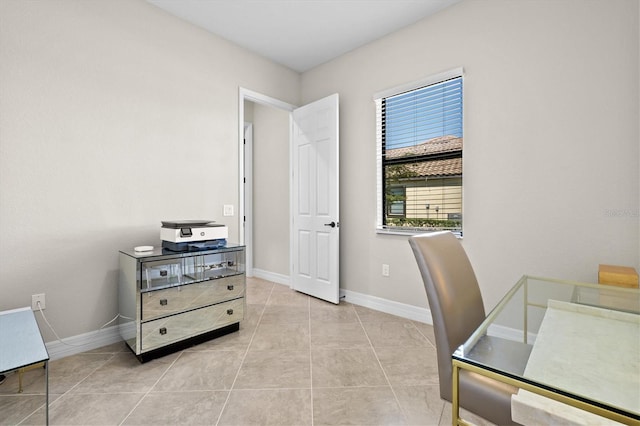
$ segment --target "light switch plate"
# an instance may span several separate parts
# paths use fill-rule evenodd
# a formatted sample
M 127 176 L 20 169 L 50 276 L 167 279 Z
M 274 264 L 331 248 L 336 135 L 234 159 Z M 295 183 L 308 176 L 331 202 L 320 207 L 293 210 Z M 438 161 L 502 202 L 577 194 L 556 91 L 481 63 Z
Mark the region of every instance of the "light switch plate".
M 233 216 L 234 214 L 234 206 L 232 205 L 224 205 L 223 211 L 223 215 L 226 216 Z
M 387 264 L 382 264 L 382 274 L 383 276 L 388 277 L 390 274 L 389 265 Z

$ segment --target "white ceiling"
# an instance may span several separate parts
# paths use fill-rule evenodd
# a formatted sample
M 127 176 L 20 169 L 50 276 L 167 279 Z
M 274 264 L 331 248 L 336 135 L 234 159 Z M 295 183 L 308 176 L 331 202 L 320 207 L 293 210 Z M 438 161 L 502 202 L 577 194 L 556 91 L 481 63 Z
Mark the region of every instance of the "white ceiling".
M 437 12 L 461 0 L 146 0 L 151 4 L 263 56 L 299 72 L 303 72 Z

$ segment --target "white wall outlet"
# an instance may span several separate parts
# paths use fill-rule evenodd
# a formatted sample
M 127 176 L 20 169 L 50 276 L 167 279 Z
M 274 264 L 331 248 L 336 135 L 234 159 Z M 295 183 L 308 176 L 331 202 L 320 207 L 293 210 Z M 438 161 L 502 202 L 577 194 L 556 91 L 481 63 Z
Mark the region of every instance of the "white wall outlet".
M 223 215 L 226 216 L 233 216 L 234 214 L 234 206 L 232 205 L 224 205 L 223 211 Z
M 382 264 L 382 275 L 385 276 L 389 276 L 390 274 L 389 265 L 387 264 Z
M 37 311 L 41 309 L 44 310 L 45 308 L 45 295 L 46 294 L 42 293 L 40 294 L 36 294 L 32 295 L 32 309 L 33 311 Z M 40 304 L 40 306 L 38 306 L 38 301 Z

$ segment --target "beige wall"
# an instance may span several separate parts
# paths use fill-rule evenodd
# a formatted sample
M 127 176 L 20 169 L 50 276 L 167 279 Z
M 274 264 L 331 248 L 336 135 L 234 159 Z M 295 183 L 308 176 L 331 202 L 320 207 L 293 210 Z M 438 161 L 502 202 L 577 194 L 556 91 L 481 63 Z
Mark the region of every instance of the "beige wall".
M 182 21 L 145 2 L 134 0 L 87 1 L 75 0 L 39 1 L 0 0 L 0 310 L 30 305 L 32 293 L 46 293 L 46 315 L 62 338 L 96 330 L 117 313 L 117 251 L 144 244 L 158 245 L 160 220 L 208 218 L 230 226 L 230 241 L 238 238 L 238 217 L 223 217 L 223 204 L 233 204 L 238 212 L 238 90 L 240 86 L 296 104 L 299 98 L 299 74 L 275 64 Z M 42 323 L 46 342 L 54 339 Z
M 487 305 L 492 307 L 522 273 L 595 281 L 599 262 L 640 266 L 639 243 L 639 145 L 638 2 L 634 0 L 560 0 L 551 2 L 534 0 L 465 1 L 302 75 L 302 103 L 340 92 L 341 152 L 341 286 L 345 289 L 412 305 L 426 306 L 425 293 L 406 237 L 375 234 L 376 210 L 375 121 L 374 93 L 460 66 L 465 67 L 464 170 L 464 245 L 475 268 Z M 381 276 L 381 263 L 390 264 L 390 277 Z M 626 212 L 613 218 L 611 212 Z
M 289 276 L 289 219 L 290 215 L 289 198 L 289 143 L 290 133 L 289 112 L 272 107 L 254 104 L 253 109 L 253 207 L 254 217 L 253 228 L 254 268 L 271 273 Z
M 300 76 L 169 15 L 143 1 L 125 0 L 95 1 L 70 0 L 36 1 L 0 0 L 0 310 L 29 305 L 31 293 L 47 293 L 47 315 L 63 338 L 93 331 L 116 315 L 117 250 L 158 241 L 159 221 L 164 219 L 207 218 L 229 224 L 231 240 L 238 237 L 238 217 L 222 217 L 222 204 L 238 204 L 238 86 L 297 105 L 340 92 L 341 134 L 341 285 L 344 289 L 418 306 L 426 306 L 424 291 L 405 237 L 375 235 L 375 111 L 372 96 L 375 92 L 462 65 L 465 69 L 464 244 L 479 277 L 487 306 L 491 306 L 523 272 L 594 281 L 598 262 L 640 266 L 639 205 L 639 12 L 636 0 L 466 1 Z M 390 277 L 381 277 L 381 263 L 390 264 Z M 265 263 L 265 268 L 283 270 L 280 264 Z M 496 227 L 494 217 L 506 218 Z

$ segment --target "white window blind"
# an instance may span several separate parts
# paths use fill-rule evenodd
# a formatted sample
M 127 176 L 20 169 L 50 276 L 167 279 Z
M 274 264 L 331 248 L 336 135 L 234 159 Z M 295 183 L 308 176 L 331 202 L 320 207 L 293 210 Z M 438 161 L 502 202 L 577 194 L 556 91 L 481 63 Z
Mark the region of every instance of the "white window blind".
M 385 92 L 375 99 L 376 107 L 378 188 L 378 229 L 385 231 L 418 231 L 447 229 L 458 233 L 462 233 L 462 161 L 463 139 L 463 83 L 462 70 L 458 69 L 429 79 L 412 86 Z

